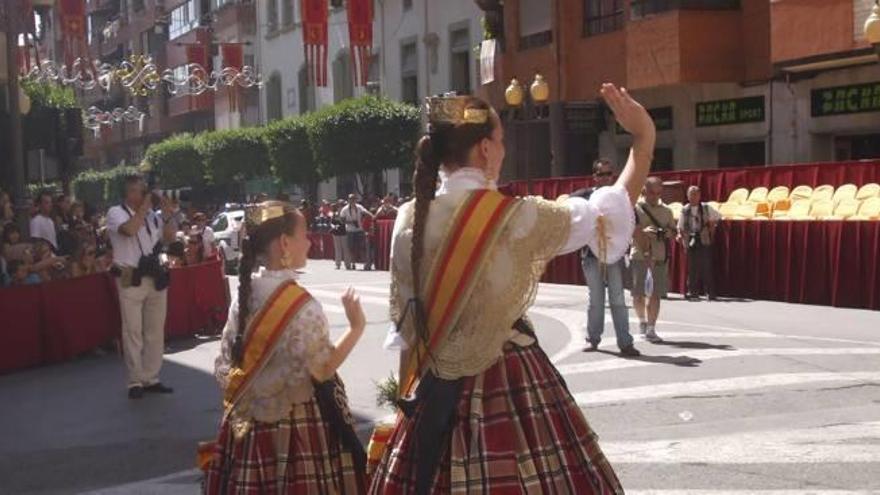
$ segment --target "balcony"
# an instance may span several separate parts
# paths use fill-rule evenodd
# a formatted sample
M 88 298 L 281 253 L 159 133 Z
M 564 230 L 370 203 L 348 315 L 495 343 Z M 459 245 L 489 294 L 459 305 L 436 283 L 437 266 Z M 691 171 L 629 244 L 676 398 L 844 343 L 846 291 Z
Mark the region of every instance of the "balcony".
M 631 0 L 631 15 L 633 19 L 638 19 L 649 15 L 676 10 L 735 10 L 740 8 L 740 0 Z
M 211 90 L 199 95 L 186 95 L 169 97 L 168 106 L 168 112 L 170 117 L 177 117 L 191 113 L 214 111 L 214 94 Z
M 119 14 L 121 9 L 121 4 L 120 0 L 88 0 L 86 5 L 87 13 L 90 15 L 110 16 Z

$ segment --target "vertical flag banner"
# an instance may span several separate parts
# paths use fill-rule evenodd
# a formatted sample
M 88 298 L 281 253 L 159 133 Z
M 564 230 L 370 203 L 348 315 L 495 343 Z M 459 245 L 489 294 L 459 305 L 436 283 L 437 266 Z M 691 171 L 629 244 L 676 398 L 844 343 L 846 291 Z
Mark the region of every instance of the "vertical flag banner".
M 68 66 L 71 66 L 77 56 L 89 58 L 85 35 L 86 25 L 86 9 L 85 0 L 59 0 L 62 38 L 65 49 L 65 61 Z
M 224 43 L 220 45 L 220 50 L 223 68 L 230 67 L 240 71 L 243 65 L 243 46 L 239 43 Z M 229 103 L 230 111 L 238 111 L 239 105 L 239 88 L 237 84 L 225 87 L 227 92 Z
M 309 79 L 316 86 L 327 86 L 328 34 L 328 0 L 301 0 L 301 8 L 305 54 L 306 62 L 309 68 Z
M 495 65 L 496 43 L 495 39 L 482 40 L 480 54 L 480 74 L 481 82 L 483 85 L 491 83 L 495 80 Z
M 351 55 L 355 85 L 366 86 L 369 74 L 373 36 L 372 28 L 373 20 L 373 0 L 347 0 L 347 7 L 350 41 L 352 53 Z

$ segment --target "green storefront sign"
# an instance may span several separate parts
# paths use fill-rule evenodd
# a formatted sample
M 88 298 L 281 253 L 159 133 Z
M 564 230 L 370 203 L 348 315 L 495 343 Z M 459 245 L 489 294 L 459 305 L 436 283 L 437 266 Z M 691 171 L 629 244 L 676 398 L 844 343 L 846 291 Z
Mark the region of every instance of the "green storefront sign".
M 880 111 L 880 82 L 819 89 L 811 91 L 811 116 L 820 117 L 849 114 Z
M 752 97 L 696 103 L 696 127 L 702 127 L 761 122 L 765 121 L 765 96 Z
M 662 131 L 673 130 L 674 126 L 673 117 L 673 107 L 659 107 L 657 108 L 648 109 L 648 112 L 654 122 L 657 131 Z M 628 134 L 619 124 L 615 124 L 615 130 L 616 134 Z

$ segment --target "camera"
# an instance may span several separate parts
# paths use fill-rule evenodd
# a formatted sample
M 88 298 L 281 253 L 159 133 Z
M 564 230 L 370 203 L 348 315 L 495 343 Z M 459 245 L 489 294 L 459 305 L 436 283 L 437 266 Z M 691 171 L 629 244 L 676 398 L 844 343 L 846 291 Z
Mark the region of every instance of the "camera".
M 131 282 L 131 286 L 138 287 L 141 285 L 143 277 L 147 276 L 153 278 L 155 289 L 160 291 L 166 289 L 170 282 L 170 275 L 167 268 L 163 264 L 160 258 L 161 248 L 161 244 L 157 244 L 153 252 L 148 255 L 142 255 L 139 260 L 137 268 L 133 270 Z
M 192 188 L 180 188 L 176 189 L 160 189 L 154 190 L 160 197 L 177 201 L 187 202 L 190 201 L 192 194 Z

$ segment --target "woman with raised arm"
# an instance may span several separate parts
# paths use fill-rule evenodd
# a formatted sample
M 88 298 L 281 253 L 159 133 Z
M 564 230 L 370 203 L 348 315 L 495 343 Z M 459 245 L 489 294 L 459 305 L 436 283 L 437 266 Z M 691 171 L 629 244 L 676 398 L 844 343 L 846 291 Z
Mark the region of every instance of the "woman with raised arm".
M 290 204 L 270 200 L 246 211 L 247 238 L 243 241 L 239 272 L 240 281 L 237 300 L 233 301 L 215 367 L 216 375 L 224 393 L 224 412 L 217 441 L 199 446 L 200 463 L 206 472 L 204 487 L 208 494 L 300 494 L 345 495 L 362 494 L 366 489 L 364 451 L 354 431 L 343 387 L 335 373 L 362 335 L 365 327 L 365 317 L 358 297 L 350 288 L 341 298 L 350 327 L 334 344 L 329 341 L 328 322 L 320 304 L 297 282 L 298 270 L 305 265 L 309 246 L 305 217 Z
M 428 131 L 418 144 L 414 181 L 415 200 L 402 206 L 395 223 L 392 251 L 391 315 L 396 327 L 389 335 L 389 345 L 401 347 L 401 411 L 369 490 L 372 494 L 533 493 L 623 494 L 616 475 L 598 446 L 597 439 L 560 375 L 541 348 L 526 312 L 531 304 L 548 260 L 588 245 L 604 263 L 615 263 L 625 252 L 634 229 L 633 204 L 647 176 L 654 148 L 655 128 L 646 110 L 623 90 L 606 83 L 600 92 L 621 125 L 634 136 L 634 145 L 617 185 L 600 189 L 588 200 L 580 198 L 509 198 L 494 190 L 504 156 L 503 130 L 498 115 L 479 97 L 438 96 L 427 100 Z

